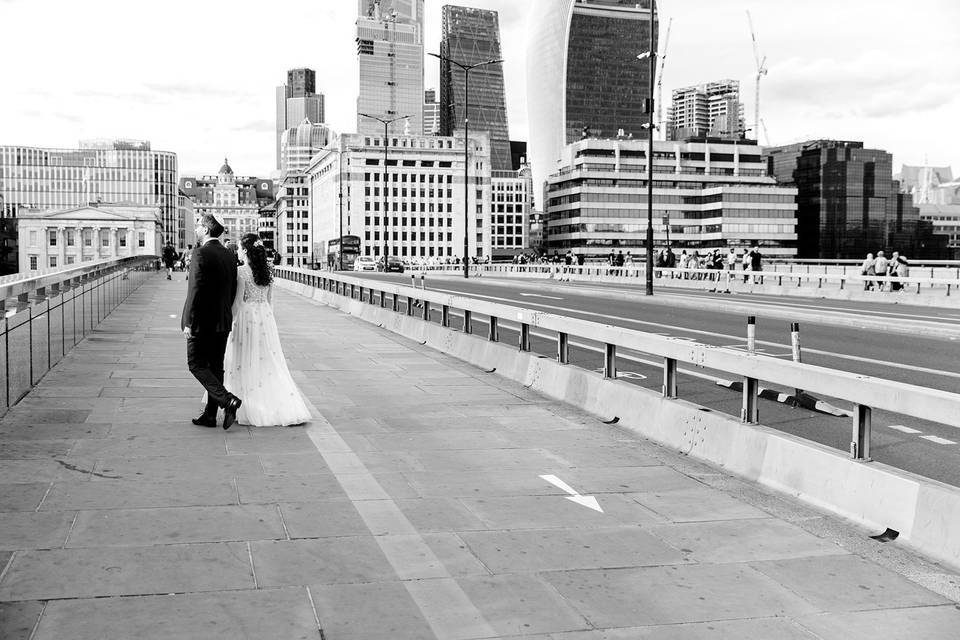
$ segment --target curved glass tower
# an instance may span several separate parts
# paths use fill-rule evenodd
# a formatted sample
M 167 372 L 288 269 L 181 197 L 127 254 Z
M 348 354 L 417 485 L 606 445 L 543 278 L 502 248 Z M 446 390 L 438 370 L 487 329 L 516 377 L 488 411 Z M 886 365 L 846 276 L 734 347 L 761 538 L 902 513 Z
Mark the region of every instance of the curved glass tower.
M 564 146 L 583 138 L 646 137 L 645 125 L 648 118 L 643 109 L 643 100 L 650 97 L 648 60 L 637 60 L 637 55 L 656 48 L 656 23 L 653 48 L 649 39 L 650 0 L 532 0 L 529 22 L 527 61 L 528 115 L 530 132 L 529 149 L 538 209 L 543 210 L 542 188 L 547 176 L 554 172 Z

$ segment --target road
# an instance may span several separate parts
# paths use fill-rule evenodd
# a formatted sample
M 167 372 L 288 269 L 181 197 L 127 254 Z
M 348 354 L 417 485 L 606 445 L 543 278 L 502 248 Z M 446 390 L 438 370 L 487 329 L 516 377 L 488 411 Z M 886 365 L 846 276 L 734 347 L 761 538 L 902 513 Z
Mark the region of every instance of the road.
M 745 348 L 746 316 L 751 313 L 757 317 L 757 349 L 771 356 L 790 358 L 790 318 L 800 322 L 803 362 L 953 392 L 960 392 L 960 311 L 900 305 L 753 295 L 729 295 L 681 289 L 658 289 L 654 298 L 644 297 L 642 287 L 527 280 L 468 279 L 426 275 L 428 289 L 507 304 L 726 347 Z M 960 486 L 960 429 L 882 412 L 874 412 L 873 459 L 956 486 Z M 766 400 L 761 405 L 761 423 L 845 451 L 849 449 L 851 418 L 830 415 Z M 681 398 L 733 415 L 739 415 L 740 394 L 715 384 L 721 374 L 681 368 Z M 660 363 L 647 355 L 618 353 L 619 378 L 648 388 L 661 389 Z M 603 367 L 597 344 L 577 343 L 570 354 L 573 364 L 592 369 Z M 552 357 L 557 350 L 552 336 L 534 333 L 533 351 Z M 351 274 L 409 286 L 409 274 Z M 517 343 L 508 323 L 501 328 L 503 342 Z M 840 409 L 851 408 L 838 401 L 833 402 Z

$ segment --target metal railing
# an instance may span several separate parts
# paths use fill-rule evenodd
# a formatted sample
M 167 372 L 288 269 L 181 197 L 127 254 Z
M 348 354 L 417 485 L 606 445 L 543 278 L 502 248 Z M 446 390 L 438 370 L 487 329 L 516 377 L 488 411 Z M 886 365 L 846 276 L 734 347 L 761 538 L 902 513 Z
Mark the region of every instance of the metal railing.
M 3 363 L 0 373 L 4 379 L 0 388 L 3 398 L 0 414 L 16 404 L 43 376 L 132 292 L 142 283 L 148 272 L 155 271 L 156 256 L 142 256 L 89 263 L 54 272 L 49 272 L 20 279 L 10 278 L 0 286 L 0 309 L 3 313 L 1 352 Z
M 760 381 L 837 399 L 852 404 L 853 425 L 850 452 L 855 459 L 868 460 L 870 456 L 872 410 L 877 409 L 960 428 L 960 394 L 953 393 L 752 353 L 587 321 L 518 307 L 334 273 L 277 268 L 275 274 L 279 278 L 392 310 L 410 316 L 417 315 L 431 322 L 433 309 L 440 310 L 440 324 L 450 328 L 451 310 L 457 310 L 462 318 L 461 332 L 472 335 L 477 316 L 487 317 L 487 340 L 500 342 L 500 329 L 506 322 L 518 327 L 518 349 L 530 352 L 531 328 L 549 331 L 555 340 L 557 361 L 570 367 L 569 348 L 572 337 L 603 345 L 604 362 L 603 375 L 610 380 L 616 380 L 616 360 L 618 351 L 638 352 L 662 360 L 662 395 L 669 398 L 678 398 L 678 364 L 683 363 L 741 378 L 743 382 L 741 421 L 748 423 L 758 422 L 758 393 Z

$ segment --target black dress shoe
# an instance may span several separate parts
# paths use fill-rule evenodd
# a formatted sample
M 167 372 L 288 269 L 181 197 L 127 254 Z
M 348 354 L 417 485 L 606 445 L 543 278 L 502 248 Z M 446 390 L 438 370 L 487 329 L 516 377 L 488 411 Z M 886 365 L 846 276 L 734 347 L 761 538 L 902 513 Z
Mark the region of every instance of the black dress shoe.
M 243 402 L 235 396 L 232 396 L 224 408 L 224 414 L 223 429 L 226 430 L 230 428 L 236 419 L 236 413 Z
M 209 428 L 216 428 L 216 416 L 211 416 L 204 414 L 196 418 L 192 419 L 192 423 L 197 426 L 201 426 Z

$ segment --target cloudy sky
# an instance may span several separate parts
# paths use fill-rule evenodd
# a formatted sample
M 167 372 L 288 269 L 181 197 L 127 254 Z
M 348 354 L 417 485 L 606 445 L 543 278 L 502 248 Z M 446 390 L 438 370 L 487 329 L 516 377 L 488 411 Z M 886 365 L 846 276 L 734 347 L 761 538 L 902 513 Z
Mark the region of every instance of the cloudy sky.
M 316 69 L 318 89 L 326 95 L 328 122 L 338 131 L 354 131 L 357 82 L 354 25 L 357 0 L 190 0 L 150 3 L 127 0 L 0 0 L 0 23 L 3 27 L 3 90 L 0 99 L 0 144 L 73 147 L 79 139 L 125 137 L 151 140 L 154 148 L 178 152 L 182 174 L 215 173 L 226 155 L 239 175 L 270 175 L 274 159 L 274 87 L 284 82 L 286 68 L 306 66 Z M 753 121 L 754 60 L 745 10 L 751 10 L 761 50 L 768 58 L 769 75 L 762 80 L 761 113 L 773 145 L 820 137 L 858 140 L 893 152 L 895 163 L 949 165 L 960 173 L 960 4 L 953 0 L 914 0 L 908 4 L 891 0 L 662 0 L 663 22 L 674 17 L 663 83 L 665 97 L 672 88 L 723 78 L 740 79 L 749 122 Z M 511 137 L 526 140 L 525 33 L 529 10 L 526 0 L 473 0 L 464 4 L 500 11 Z M 439 51 L 441 0 L 426 0 L 426 51 Z M 437 86 L 437 62 L 426 62 L 426 87 Z

